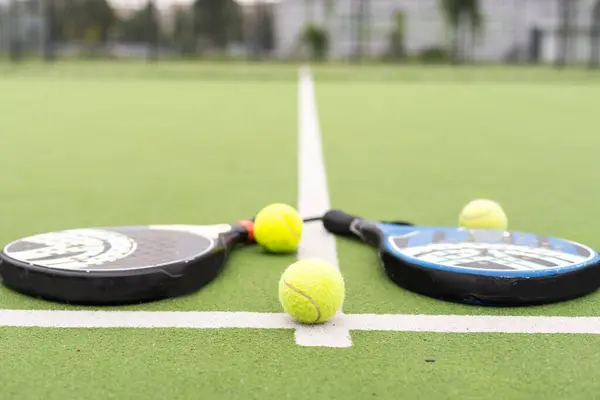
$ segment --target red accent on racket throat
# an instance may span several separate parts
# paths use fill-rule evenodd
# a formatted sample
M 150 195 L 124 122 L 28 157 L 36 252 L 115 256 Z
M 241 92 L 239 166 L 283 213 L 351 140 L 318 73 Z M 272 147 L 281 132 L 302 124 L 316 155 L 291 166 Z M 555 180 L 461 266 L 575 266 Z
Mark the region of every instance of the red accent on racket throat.
M 254 225 L 253 221 L 249 220 L 240 220 L 242 221 L 238 221 L 238 224 L 244 227 L 248 232 L 248 240 L 250 241 L 254 241 Z

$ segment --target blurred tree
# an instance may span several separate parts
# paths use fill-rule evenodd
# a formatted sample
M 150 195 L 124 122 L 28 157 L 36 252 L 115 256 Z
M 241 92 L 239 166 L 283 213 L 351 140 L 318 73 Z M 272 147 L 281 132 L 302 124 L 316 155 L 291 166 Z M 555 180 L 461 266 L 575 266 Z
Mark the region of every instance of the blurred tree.
M 225 50 L 228 45 L 232 43 L 243 39 L 243 33 L 242 12 L 239 4 L 234 0 L 197 0 L 193 3 L 194 25 L 194 32 L 196 37 L 201 36 L 208 40 L 210 47 L 217 50 Z
M 465 33 L 469 33 L 473 39 L 481 33 L 482 19 L 479 0 L 440 0 L 440 6 L 446 22 L 450 29 L 449 52 L 454 63 L 464 61 L 466 54 L 466 46 Z
M 270 4 L 262 2 L 256 5 L 257 19 L 256 23 L 257 25 L 257 43 L 261 52 L 271 52 L 274 48 L 274 17 L 272 7 Z
M 81 19 L 78 28 L 80 32 L 85 32 L 90 29 L 93 29 L 97 31 L 97 42 L 105 42 L 108 37 L 109 32 L 112 27 L 114 27 L 118 20 L 114 11 L 107 0 L 82 0 L 74 10 Z M 77 17 L 70 15 L 68 20 L 76 20 Z
M 316 9 L 317 3 L 315 0 L 304 0 L 304 31 L 300 38 L 300 42 L 310 47 L 311 55 L 314 58 L 317 53 L 321 52 L 321 50 L 315 50 L 320 46 L 324 46 L 325 41 L 327 41 L 332 31 L 332 21 L 334 6 L 334 0 L 318 0 L 323 7 L 323 22 L 317 21 Z M 326 56 L 324 53 L 317 57 L 317 58 Z M 318 44 L 320 40 L 323 44 Z
M 49 61 L 54 60 L 54 38 L 52 35 L 53 31 L 52 29 L 54 17 L 54 4 L 55 0 L 41 0 L 40 5 L 44 22 L 42 42 L 42 55 L 44 60 Z
M 128 42 L 141 43 L 149 45 L 149 59 L 156 59 L 160 40 L 162 36 L 158 12 L 155 4 L 155 0 L 148 0 L 145 6 L 137 11 L 130 17 L 124 20 L 119 23 L 119 38 L 124 41 Z
M 367 26 L 369 18 L 368 12 L 369 0 L 356 0 L 356 4 L 354 7 L 355 11 L 354 22 L 352 30 L 354 37 L 354 44 L 353 59 L 358 60 L 362 60 L 364 53 L 364 45 L 366 37 Z
M 389 60 L 399 60 L 404 58 L 405 54 L 405 16 L 404 12 L 400 10 L 396 10 L 394 16 L 395 16 L 394 20 L 395 22 L 393 27 L 389 34 L 389 47 L 386 56 Z
M 64 40 L 65 38 L 64 19 L 66 15 L 65 12 L 66 4 L 65 0 L 52 0 L 46 3 L 46 18 L 48 26 L 47 29 L 47 33 L 48 37 L 55 41 L 59 42 Z
M 249 56 L 255 59 L 260 59 L 266 53 L 271 52 L 274 48 L 274 24 L 273 5 L 267 2 L 259 0 L 247 8 L 244 20 L 245 29 L 244 36 L 246 43 L 246 47 L 249 52 Z
M 15 0 L 10 0 L 8 7 L 8 30 L 9 44 L 8 42 L 9 50 L 9 59 L 14 62 L 19 60 L 21 57 L 21 47 L 20 22 L 20 16 L 19 3 Z
M 178 47 L 182 54 L 191 54 L 195 51 L 196 45 L 194 29 L 194 15 L 191 8 L 183 7 L 175 11 L 174 19 L 174 23 L 172 39 L 176 47 Z
M 573 33 L 573 18 L 575 14 L 575 10 L 576 0 L 559 0 L 559 10 L 560 26 L 558 30 L 558 54 L 556 60 L 556 66 L 561 68 L 565 66 L 569 57 L 569 50 L 571 41 L 571 37 Z
M 592 13 L 591 21 L 590 44 L 590 53 L 589 66 L 592 68 L 597 68 L 600 64 L 600 0 L 595 0 L 594 7 Z
M 52 16 L 50 21 L 49 34 L 55 41 L 85 40 L 86 38 L 103 42 L 107 40 L 110 30 L 117 24 L 118 20 L 115 12 L 107 0 L 53 0 L 48 11 Z
M 119 39 L 127 42 L 140 43 L 149 43 L 154 41 L 158 38 L 159 25 L 157 11 L 153 0 L 149 0 L 143 8 L 141 8 L 135 12 L 128 18 L 120 21 L 118 30 L 119 32 Z
M 307 24 L 301 38 L 301 42 L 308 50 L 310 54 L 310 58 L 315 61 L 324 61 L 329 50 L 329 39 L 327 33 L 320 25 L 314 24 Z
M 148 54 L 150 60 L 157 60 L 159 52 L 160 42 L 162 35 L 160 24 L 160 18 L 159 13 L 154 0 L 148 0 L 147 6 L 144 11 L 147 31 L 146 33 L 147 41 L 149 45 L 149 56 Z

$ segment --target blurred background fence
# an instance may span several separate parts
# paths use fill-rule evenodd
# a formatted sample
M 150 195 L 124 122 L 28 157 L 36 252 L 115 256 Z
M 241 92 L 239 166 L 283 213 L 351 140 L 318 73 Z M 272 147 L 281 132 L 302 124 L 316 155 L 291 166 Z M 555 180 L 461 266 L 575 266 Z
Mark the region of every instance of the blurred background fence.
M 206 59 L 287 60 L 311 59 L 353 62 L 368 61 L 438 63 L 501 63 L 571 65 L 597 67 L 600 63 L 600 0 L 271 0 L 0 0 L 0 58 L 15 61 L 32 58 L 48 60 L 75 58 L 181 59 L 188 58 Z

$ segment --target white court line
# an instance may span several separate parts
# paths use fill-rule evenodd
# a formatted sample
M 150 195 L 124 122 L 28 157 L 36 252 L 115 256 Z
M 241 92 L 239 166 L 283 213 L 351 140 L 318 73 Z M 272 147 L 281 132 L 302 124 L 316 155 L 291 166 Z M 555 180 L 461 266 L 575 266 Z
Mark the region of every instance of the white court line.
M 235 328 L 270 329 L 298 329 L 300 324 L 284 313 L 228 312 L 199 312 L 187 311 L 159 312 L 137 311 L 71 311 L 29 310 L 0 310 L 0 326 L 7 327 L 87 328 L 179 328 L 202 329 Z M 325 331 L 335 327 L 341 330 L 458 333 L 487 333 L 600 334 L 600 317 L 481 316 L 443 315 L 360 314 L 339 314 L 319 328 Z
M 321 138 L 313 81 L 308 67 L 302 67 L 299 72 L 298 109 L 298 210 L 301 215 L 309 217 L 323 215 L 330 207 L 330 201 L 322 149 Z M 317 257 L 325 260 L 339 268 L 336 247 L 335 237 L 326 231 L 321 224 L 306 224 L 298 250 L 298 259 Z M 295 339 L 297 344 L 304 346 L 350 347 L 352 343 L 349 331 L 334 324 L 323 325 L 301 326 L 295 330 Z M 338 314 L 342 313 L 341 309 Z

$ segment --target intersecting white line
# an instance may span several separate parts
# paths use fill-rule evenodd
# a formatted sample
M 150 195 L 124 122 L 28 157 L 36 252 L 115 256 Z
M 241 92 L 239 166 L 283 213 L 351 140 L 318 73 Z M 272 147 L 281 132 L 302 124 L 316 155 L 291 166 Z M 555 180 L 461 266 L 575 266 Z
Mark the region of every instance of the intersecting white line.
M 308 67 L 302 67 L 299 73 L 298 104 L 298 210 L 301 215 L 310 217 L 323 215 L 330 207 L 329 193 L 322 144 L 313 80 Z M 328 233 L 321 224 L 306 224 L 298 250 L 298 259 L 316 257 L 326 260 L 339 269 L 335 238 L 332 234 Z M 295 332 L 295 339 L 297 344 L 304 346 L 349 347 L 353 344 L 349 331 L 334 324 L 316 325 L 299 326 Z M 341 308 L 338 314 L 342 313 Z
M 303 326 L 284 313 L 171 311 L 167 312 L 141 311 L 64 311 L 42 310 L 0 310 L 0 327 L 86 328 L 177 328 L 200 329 L 240 328 L 261 329 L 297 329 Z M 600 317 L 498 316 L 364 314 L 338 314 L 319 328 L 323 330 L 336 329 L 351 331 L 394 331 L 417 332 L 461 333 L 588 334 L 600 334 Z

